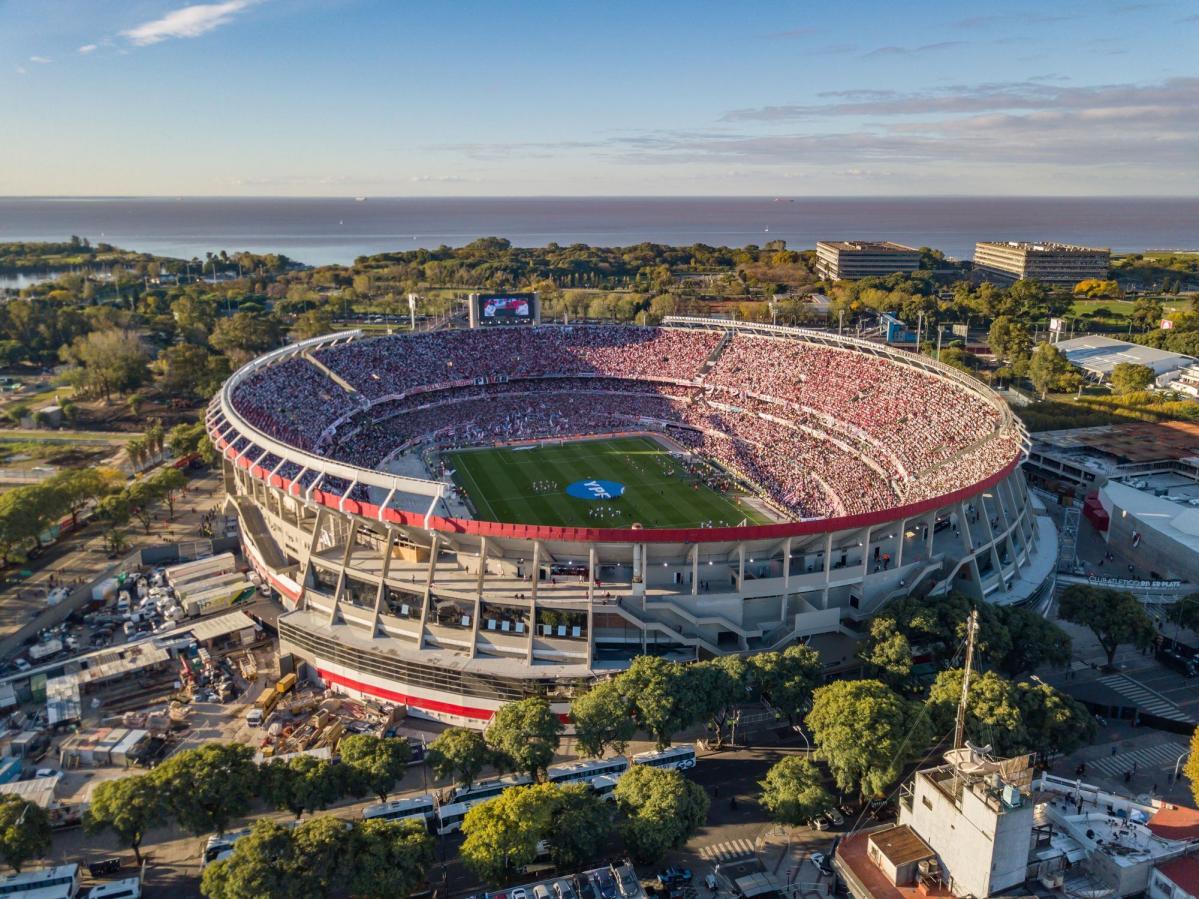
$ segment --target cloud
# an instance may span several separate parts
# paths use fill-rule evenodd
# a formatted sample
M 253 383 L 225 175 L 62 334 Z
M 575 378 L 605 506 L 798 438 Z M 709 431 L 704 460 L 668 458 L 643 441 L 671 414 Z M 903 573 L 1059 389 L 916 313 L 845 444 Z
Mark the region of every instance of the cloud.
M 79 54 L 86 55 L 91 53 L 98 49 L 98 45 L 94 43 L 88 43 L 90 44 L 85 44 L 79 47 L 77 51 Z
M 19 76 L 23 76 L 27 75 L 28 71 L 26 68 L 18 64 L 15 68 L 15 73 Z
M 43 65 L 49 64 L 53 61 L 49 58 L 37 55 L 29 56 L 29 61 L 36 64 Z
M 862 54 L 867 57 L 910 55 L 916 55 L 950 49 L 965 45 L 968 42 L 957 40 L 951 40 L 910 47 L 892 45 L 880 47 Z
M 419 176 L 412 176 L 409 180 L 414 183 L 478 183 L 480 179 L 453 175 L 421 175 Z
M 190 5 L 171 12 L 157 19 L 146 22 L 120 33 L 138 47 L 151 45 L 173 38 L 193 38 L 198 37 L 232 21 L 234 17 L 252 5 L 256 0 L 227 0 L 219 3 Z
M 785 122 L 847 116 L 893 117 L 944 114 L 975 114 L 988 111 L 1096 108 L 1131 105 L 1164 105 L 1199 110 L 1199 78 L 1174 78 L 1158 84 L 1142 85 L 1123 84 L 1069 87 L 1047 82 L 1043 79 L 950 86 L 940 89 L 918 92 L 904 92 L 881 90 L 855 90 L 821 93 L 817 98 L 833 102 L 771 106 L 733 110 L 723 116 L 725 122 Z

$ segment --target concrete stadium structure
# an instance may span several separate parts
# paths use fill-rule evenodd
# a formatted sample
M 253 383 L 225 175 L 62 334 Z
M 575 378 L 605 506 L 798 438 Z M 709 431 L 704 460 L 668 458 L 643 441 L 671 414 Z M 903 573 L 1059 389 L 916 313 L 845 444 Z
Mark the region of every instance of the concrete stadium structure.
M 676 317 L 657 329 L 542 326 L 522 340 L 606 346 L 632 339 L 658 348 L 700 340 L 704 363 L 653 375 L 651 364 L 635 369 L 581 362 L 571 370 L 565 405 L 579 399 L 579 378 L 623 379 L 603 395 L 625 397 L 631 406 L 627 430 L 689 434 L 708 426 L 660 416 L 634 418 L 641 390 L 674 390 L 675 409 L 721 400 L 721 421 L 787 418 L 799 439 L 846 451 L 836 464 L 875 452 L 875 495 L 895 498 L 864 505 L 829 489 L 826 514 L 801 514 L 764 495 L 778 522 L 757 526 L 666 529 L 540 526 L 478 520 L 458 512 L 448 478 L 414 477 L 336 460 L 332 447 L 352 446 L 355 432 L 408 392 L 437 397 L 444 392 L 496 390 L 469 371 L 474 331 L 370 339 L 353 331 L 297 343 L 250 362 L 233 375 L 214 398 L 206 416 L 207 431 L 222 455 L 229 503 L 239 518 L 246 557 L 280 595 L 280 648 L 306 661 L 321 680 L 342 691 L 406 703 L 410 712 L 457 724 L 483 726 L 503 701 L 545 695 L 563 716 L 576 692 L 646 652 L 682 659 L 775 649 L 820 635 L 860 636 L 864 620 L 898 595 L 956 590 L 997 602 L 1023 602 L 1041 590 L 1056 557 L 1056 534 L 1047 519 L 1039 520 L 1019 466 L 1027 455 L 1028 437 L 1003 402 L 979 382 L 935 360 L 824 332 Z M 967 435 L 925 473 L 908 470 L 931 448 L 887 446 L 887 435 L 921 424 L 907 412 L 871 432 L 847 420 L 866 420 L 857 405 L 889 409 L 885 386 L 873 399 L 855 386 L 809 379 L 810 403 L 843 387 L 853 398 L 841 423 L 796 401 L 735 388 L 738 368 L 722 372 L 721 358 L 739 353 L 752 360 L 790 353 L 858 365 L 975 409 L 987 432 Z M 492 363 L 506 397 L 537 389 L 543 398 L 561 372 L 531 372 L 528 352 Z M 393 369 L 418 387 L 384 393 L 376 360 L 394 358 L 407 365 L 439 342 L 448 347 L 446 364 Z M 252 404 L 274 377 L 290 396 L 267 414 Z M 442 429 L 413 441 L 452 448 L 461 435 Z M 748 466 L 767 448 L 736 438 Z M 331 408 L 339 421 L 293 413 L 296 408 Z M 320 397 L 303 398 L 311 380 Z M 848 506 L 867 511 L 836 514 Z

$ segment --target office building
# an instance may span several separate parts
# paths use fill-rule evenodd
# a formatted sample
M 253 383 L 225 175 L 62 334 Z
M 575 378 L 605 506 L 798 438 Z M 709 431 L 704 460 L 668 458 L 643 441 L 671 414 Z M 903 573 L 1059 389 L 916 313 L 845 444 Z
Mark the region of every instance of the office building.
M 976 243 L 974 265 L 977 270 L 1001 280 L 1035 280 L 1044 284 L 1073 285 L 1088 279 L 1107 279 L 1110 263 L 1110 250 L 1106 248 L 1092 248 L 1048 242 L 983 242 Z
M 920 250 L 891 242 L 863 241 L 818 241 L 817 246 L 817 271 L 821 276 L 835 280 L 852 280 L 874 276 L 884 276 L 896 273 L 916 271 L 920 266 Z

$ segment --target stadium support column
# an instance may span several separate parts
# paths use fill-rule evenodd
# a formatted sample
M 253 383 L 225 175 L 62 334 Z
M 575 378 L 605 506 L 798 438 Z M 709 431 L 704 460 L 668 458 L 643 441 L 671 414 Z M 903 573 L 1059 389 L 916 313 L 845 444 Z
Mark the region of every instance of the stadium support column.
M 865 603 L 865 579 L 869 572 L 871 545 L 873 526 L 869 526 L 866 530 L 863 544 L 862 574 L 863 586 L 863 594 L 862 598 L 863 606 Z
M 540 578 L 541 550 L 541 541 L 534 541 L 533 550 L 533 560 L 531 578 L 529 614 L 528 642 L 527 651 L 527 664 L 533 665 L 533 649 L 536 626 L 537 597 Z
M 784 594 L 789 593 L 791 560 L 793 540 L 791 536 L 784 541 L 783 552 L 783 590 Z
M 698 595 L 699 579 L 699 543 L 693 545 L 691 552 L 692 571 L 691 574 L 691 595 Z
M 746 554 L 744 542 L 738 543 L 738 567 L 737 590 L 739 593 L 743 593 L 745 576 L 745 556 Z
M 470 650 L 470 657 L 475 658 L 477 654 L 477 641 L 481 616 L 481 610 L 487 561 L 488 541 L 486 536 L 480 537 L 480 543 L 476 590 L 472 620 L 472 630 Z
M 302 562 L 300 576 L 300 585 L 303 593 L 307 593 L 307 586 L 312 566 L 312 558 L 316 551 L 316 547 L 322 532 L 322 526 L 325 520 L 327 512 L 324 506 L 319 506 L 313 524 L 313 530 Z
M 898 538 L 896 550 L 895 565 L 895 569 L 898 570 L 903 566 L 904 547 L 906 542 L 906 534 L 908 519 L 905 518 L 900 521 L 897 534 Z
M 375 602 L 374 613 L 372 618 L 371 637 L 376 637 L 379 617 L 386 594 L 386 579 L 389 574 L 393 548 L 396 536 L 395 529 L 389 526 L 385 530 L 385 540 L 384 551 Z
M 588 572 L 587 595 L 587 664 L 589 668 L 593 664 L 594 642 L 594 595 L 596 564 L 596 550 L 594 544 L 589 544 L 588 549 Z
M 439 552 L 441 537 L 440 533 L 434 532 L 431 539 L 429 560 L 423 589 L 418 644 L 418 649 L 424 646 L 425 630 L 428 618 L 428 611 L 431 600 L 431 594 L 435 571 Z
M 331 625 L 337 623 L 340 602 L 345 589 L 345 584 L 347 576 L 346 570 L 350 560 L 358 527 L 358 522 L 356 518 L 351 520 L 351 524 L 342 558 L 328 623 Z
M 833 534 L 831 531 L 826 534 L 825 540 L 824 557 L 823 587 L 822 594 L 822 608 L 827 609 L 829 605 L 829 584 L 831 577 L 831 563 L 833 548 Z
M 633 595 L 640 596 L 645 596 L 645 546 L 636 541 L 633 545 L 632 566 L 632 581 L 631 586 Z

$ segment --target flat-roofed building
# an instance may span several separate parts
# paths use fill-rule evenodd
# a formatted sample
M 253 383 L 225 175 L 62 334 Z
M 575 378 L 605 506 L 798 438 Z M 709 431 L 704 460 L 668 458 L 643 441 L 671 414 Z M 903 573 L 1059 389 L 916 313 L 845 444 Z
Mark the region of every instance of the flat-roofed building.
M 1034 280 L 1047 284 L 1073 285 L 1086 279 L 1107 279 L 1110 265 L 1110 248 L 1094 248 L 1049 242 L 1023 242 L 1017 241 L 999 242 L 981 241 L 975 244 L 974 267 L 986 274 L 1007 280 Z
M 817 246 L 817 271 L 821 276 L 837 280 L 852 280 L 867 277 L 914 271 L 919 268 L 920 254 L 918 249 L 886 241 L 818 241 Z

